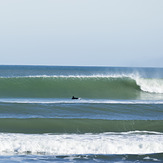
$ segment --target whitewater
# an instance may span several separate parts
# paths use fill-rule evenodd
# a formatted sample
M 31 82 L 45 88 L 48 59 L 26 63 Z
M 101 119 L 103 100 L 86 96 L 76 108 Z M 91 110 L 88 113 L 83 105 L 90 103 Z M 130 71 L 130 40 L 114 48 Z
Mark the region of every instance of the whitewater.
M 111 154 L 146 154 L 161 153 L 163 146 L 163 134 L 155 132 L 138 132 L 137 131 L 133 132 L 115 133 L 109 132 L 111 133 L 89 134 L 83 134 L 79 135 L 75 134 L 67 134 L 57 135 L 47 134 L 37 135 L 29 134 L 31 135 L 19 134 L 0 134 L 0 140 L 2 145 L 0 149 L 0 155 L 17 154 L 33 154 L 56 155 L 69 155 L 100 154 L 104 154 L 102 155 Z

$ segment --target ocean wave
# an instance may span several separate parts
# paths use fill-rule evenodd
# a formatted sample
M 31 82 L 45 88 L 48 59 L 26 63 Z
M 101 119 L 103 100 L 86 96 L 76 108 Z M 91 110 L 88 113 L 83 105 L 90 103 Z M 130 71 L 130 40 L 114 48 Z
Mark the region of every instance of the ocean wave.
M 154 134 L 139 134 L 121 133 L 117 134 L 111 133 L 89 134 L 61 134 L 63 135 L 57 134 L 41 134 L 43 135 L 37 134 L 22 134 L 0 133 L 0 140 L 1 144 L 0 149 L 0 155 L 30 154 L 37 155 L 76 155 L 83 154 L 81 155 L 90 154 L 95 154 L 99 155 L 101 154 L 105 155 L 112 154 L 142 154 L 159 153 L 163 153 L 163 137 L 162 133 Z
M 136 80 L 137 85 L 139 85 L 141 90 L 145 92 L 154 93 L 156 93 L 163 94 L 163 79 L 149 79 L 139 78 L 134 79 Z
M 39 76 L 7 77 L 0 77 L 0 97 L 29 97 L 34 98 L 32 97 L 39 98 L 69 98 L 74 95 L 82 98 L 109 99 L 142 99 L 146 97 L 153 99 L 163 99 L 163 79 L 150 79 L 142 78 L 137 75 L 132 74 L 128 75 L 105 75 L 77 76 L 73 75 L 65 76 L 49 76 L 45 75 Z
M 0 98 L 0 103 L 13 104 L 134 104 L 132 105 L 141 104 L 163 104 L 163 100 L 110 100 L 94 99 L 81 99 L 81 98 L 77 100 L 72 100 L 71 98 L 67 99 L 59 99 L 55 98 L 51 99 L 47 99 L 41 98 L 42 99 L 32 98 L 34 99 L 30 98 Z
M 145 131 L 143 130 L 150 131 L 163 132 L 163 121 L 161 120 L 114 120 L 94 119 L 86 119 L 82 118 L 78 119 L 58 118 L 28 118 L 24 119 L 10 118 L 0 118 L 0 132 L 22 133 L 81 133 L 79 134 L 86 133 L 91 133 L 112 132 L 123 132 L 139 130 L 140 131 Z

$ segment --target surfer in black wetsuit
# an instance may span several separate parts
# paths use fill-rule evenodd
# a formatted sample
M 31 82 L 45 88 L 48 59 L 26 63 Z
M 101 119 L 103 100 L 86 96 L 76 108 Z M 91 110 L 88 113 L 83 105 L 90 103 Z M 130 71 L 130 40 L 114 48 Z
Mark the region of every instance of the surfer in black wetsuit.
M 78 99 L 80 98 L 76 97 L 72 96 L 72 99 Z

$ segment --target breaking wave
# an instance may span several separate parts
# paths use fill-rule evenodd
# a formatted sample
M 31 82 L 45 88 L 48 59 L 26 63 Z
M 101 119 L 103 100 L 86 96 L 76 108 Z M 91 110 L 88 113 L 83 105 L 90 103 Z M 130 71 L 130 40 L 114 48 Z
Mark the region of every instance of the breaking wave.
M 54 135 L 50 134 L 16 134 L 6 133 L 8 134 L 0 133 L 0 140 L 1 144 L 0 149 L 0 155 L 7 155 L 22 154 L 47 155 L 62 155 L 95 154 L 142 154 L 159 153 L 163 152 L 163 137 L 161 133 L 155 133 L 145 132 L 145 134 L 142 132 L 126 132 L 122 133 L 112 133 L 90 134 L 79 134 L 81 135 L 73 134 L 61 134 L 63 135 L 57 134 Z
M 14 77 L 0 77 L 0 97 L 29 97 L 34 98 L 32 97 L 41 98 L 69 98 L 73 95 L 78 96 L 84 98 L 109 99 L 107 98 L 115 99 L 113 98 L 120 99 L 135 99 L 141 97 L 142 93 L 159 94 L 163 94 L 163 79 L 149 79 L 141 78 L 136 76 L 128 75 L 129 76 L 121 75 L 117 75 L 107 76 L 98 75 L 94 76 L 36 76 Z

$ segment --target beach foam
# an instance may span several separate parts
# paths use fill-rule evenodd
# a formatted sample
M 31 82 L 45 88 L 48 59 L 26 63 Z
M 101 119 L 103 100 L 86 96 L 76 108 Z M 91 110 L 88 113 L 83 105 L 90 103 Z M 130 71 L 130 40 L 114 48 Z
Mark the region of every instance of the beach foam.
M 0 133 L 0 140 L 1 144 L 0 149 L 0 155 L 29 154 L 38 154 L 61 155 L 84 154 L 140 154 L 159 153 L 163 152 L 163 136 L 161 133 L 133 132 L 129 132 L 125 133 L 112 133 L 90 134 L 83 134 L 79 135 L 75 134 L 65 134 L 59 135 L 41 134 L 43 135 L 35 134 L 9 134 Z

